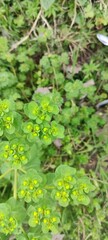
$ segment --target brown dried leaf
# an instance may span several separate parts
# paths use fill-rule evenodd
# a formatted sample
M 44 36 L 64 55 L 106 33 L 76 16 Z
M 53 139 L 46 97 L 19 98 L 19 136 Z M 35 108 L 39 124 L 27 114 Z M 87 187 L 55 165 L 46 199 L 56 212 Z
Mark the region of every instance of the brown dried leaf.
M 63 240 L 64 236 L 64 234 L 55 234 L 54 236 L 53 234 L 52 240 Z
M 59 150 L 60 148 L 62 145 L 62 144 L 60 139 L 56 139 L 54 142 L 54 144 Z
M 93 79 L 88 80 L 86 83 L 82 84 L 85 86 L 83 87 L 87 87 L 95 85 L 95 83 Z
M 50 92 L 50 89 L 52 89 L 52 87 L 38 87 L 35 92 L 36 93 L 40 93 L 45 94 Z

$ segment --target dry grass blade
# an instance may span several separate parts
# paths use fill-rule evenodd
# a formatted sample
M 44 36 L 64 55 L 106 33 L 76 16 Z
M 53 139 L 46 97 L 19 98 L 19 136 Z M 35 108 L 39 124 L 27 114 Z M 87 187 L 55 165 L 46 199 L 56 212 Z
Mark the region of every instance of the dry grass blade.
M 42 11 L 40 10 L 38 15 L 32 26 L 30 30 L 27 34 L 26 36 L 25 36 L 19 41 L 12 45 L 11 49 L 8 51 L 11 52 L 14 50 L 20 45 L 28 39 L 31 34 L 34 30 L 36 26 L 41 15 Z

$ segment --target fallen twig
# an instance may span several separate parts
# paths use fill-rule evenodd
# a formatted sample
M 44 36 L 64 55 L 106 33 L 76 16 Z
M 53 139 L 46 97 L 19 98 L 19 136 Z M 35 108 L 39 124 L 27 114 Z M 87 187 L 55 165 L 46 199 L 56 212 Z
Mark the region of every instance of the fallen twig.
M 70 28 L 71 29 L 75 22 L 76 16 L 76 0 L 75 2 L 74 11 L 74 15 L 71 23 Z
M 40 10 L 38 15 L 32 26 L 30 30 L 27 34 L 26 36 L 25 36 L 19 41 L 12 45 L 11 49 L 8 51 L 11 52 L 15 49 L 25 41 L 26 41 L 34 30 L 41 15 L 41 12 L 43 11 Z
M 48 29 L 52 30 L 52 29 L 48 22 L 46 18 L 42 15 L 41 17 L 43 21 L 44 21 L 48 28 Z
M 96 107 L 98 110 L 101 106 L 102 107 L 107 104 L 108 104 L 108 99 L 105 100 L 97 104 Z

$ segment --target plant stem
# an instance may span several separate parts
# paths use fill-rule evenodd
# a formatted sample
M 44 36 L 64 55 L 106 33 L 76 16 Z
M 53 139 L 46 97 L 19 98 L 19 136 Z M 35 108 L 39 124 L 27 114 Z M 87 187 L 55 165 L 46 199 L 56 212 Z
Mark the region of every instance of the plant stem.
M 21 227 L 23 233 L 26 239 L 29 240 L 29 239 L 23 227 Z
M 19 169 L 21 172 L 26 173 L 26 171 L 22 169 Z
M 14 198 L 17 199 L 17 169 L 15 169 L 14 172 L 14 181 L 13 194 Z
M 0 176 L 0 179 L 4 178 L 7 174 L 13 170 L 12 168 L 10 169 L 8 169 L 5 173 Z

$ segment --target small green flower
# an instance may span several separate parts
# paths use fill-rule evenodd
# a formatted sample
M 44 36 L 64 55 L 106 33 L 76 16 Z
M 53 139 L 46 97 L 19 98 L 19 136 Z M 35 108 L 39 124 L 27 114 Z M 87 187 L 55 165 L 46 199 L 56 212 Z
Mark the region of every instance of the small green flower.
M 42 178 L 36 171 L 32 171 L 28 173 L 23 177 L 22 178 L 20 184 L 20 186 L 18 194 L 19 198 L 25 198 L 23 199 L 27 202 L 30 202 L 31 200 L 35 202 L 39 202 L 39 199 L 43 198 L 44 196 L 45 189 L 44 191 L 42 187 L 41 188 L 42 184 Z
M 52 140 L 50 135 L 46 134 L 43 134 L 42 137 L 43 142 L 48 145 L 51 144 Z
M 24 133 L 28 133 L 32 132 L 33 128 L 33 123 L 31 122 L 26 122 L 28 123 L 24 123 L 22 124 L 22 128 L 24 132 Z
M 44 212 L 44 216 L 46 216 L 46 217 L 50 216 L 51 212 L 51 210 L 49 209 L 45 209 Z
M 0 212 L 0 222 L 2 222 L 4 218 L 4 213 L 2 212 Z
M 68 206 L 70 200 L 69 199 L 69 193 L 63 190 L 64 191 L 60 190 L 61 191 L 54 190 L 52 193 L 52 197 L 53 197 L 58 201 L 60 205 L 64 207 Z
M 28 161 L 28 159 L 26 155 L 27 155 L 27 152 L 29 148 L 28 145 L 26 145 L 19 143 L 19 139 L 15 139 L 14 141 L 10 142 L 10 144 L 7 143 L 9 142 L 4 143 L 4 147 L 2 149 L 2 156 L 4 159 L 5 160 L 9 163 L 11 167 L 19 168 L 22 165 L 26 164 Z
M 43 100 L 41 103 L 42 110 L 46 112 L 47 111 L 48 111 L 49 104 L 50 104 L 49 100 Z
M 27 137 L 28 141 L 32 142 L 36 140 L 40 135 L 40 130 L 41 132 L 40 126 L 38 124 L 34 124 L 30 122 L 26 123 L 25 122 L 22 126 L 23 131 L 27 134 Z
M 11 148 L 14 150 L 17 148 L 17 144 L 12 144 Z
M 62 189 L 60 188 L 63 188 L 64 184 L 64 183 L 62 179 L 58 179 L 60 180 L 57 180 L 57 184 L 58 188 Z
M 17 227 L 17 223 L 15 218 L 11 216 L 9 217 L 3 213 L 1 211 L 0 216 L 0 232 L 6 234 L 4 235 L 12 234 L 16 228 Z
M 52 121 L 51 124 L 51 133 L 54 138 L 63 138 L 64 136 L 64 127 L 61 125 L 57 123 L 55 122 L 57 121 Z
M 83 204 L 84 205 L 88 205 L 90 201 L 89 196 L 88 197 L 85 193 L 81 193 L 78 189 L 74 189 L 71 193 L 71 197 L 75 205 Z
M 74 177 L 70 176 L 66 176 L 66 177 L 60 179 L 56 179 L 54 183 L 57 188 L 60 189 L 68 190 L 72 189 L 76 182 L 76 179 Z
M 52 135 L 54 136 L 58 136 L 58 132 L 59 132 L 57 124 L 55 123 L 56 124 L 52 124 L 51 131 Z
M 26 114 L 29 118 L 33 120 L 36 119 L 39 114 L 39 107 L 37 103 L 33 101 L 31 101 L 31 102 L 25 105 L 25 109 L 24 109 Z
M 44 193 L 43 190 L 38 188 L 34 193 L 33 191 L 32 198 L 34 202 L 38 202 L 39 200 L 39 199 L 43 198 Z
M 52 230 L 52 232 L 54 228 L 57 228 L 57 226 L 60 220 L 59 217 L 59 215 L 53 213 L 52 209 L 51 209 L 46 206 L 45 205 L 47 205 L 42 203 L 42 207 L 40 204 L 35 208 L 32 206 L 30 206 L 28 210 L 28 214 L 30 217 L 29 221 L 29 225 L 32 227 L 37 227 L 37 226 L 42 228 L 42 231 L 43 233 L 48 232 Z M 43 206 L 44 205 L 44 208 Z
M 19 153 L 23 153 L 24 151 L 24 145 L 18 145 L 18 151 Z
M 45 218 L 43 219 L 42 228 L 43 233 L 46 233 L 50 231 L 54 233 L 56 233 L 58 230 L 58 224 L 60 221 L 59 217 L 52 215 L 48 218 Z
M 19 190 L 19 196 L 20 198 L 24 198 L 26 194 L 26 191 L 25 190 L 21 190 L 20 192 Z
M 9 110 L 10 104 L 9 100 L 8 100 L 4 99 L 6 100 L 0 101 L 0 111 L 3 112 L 8 112 Z

